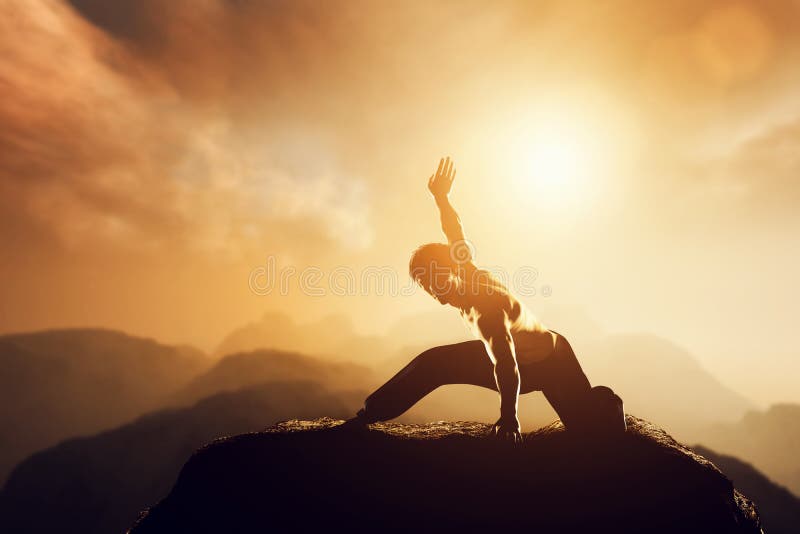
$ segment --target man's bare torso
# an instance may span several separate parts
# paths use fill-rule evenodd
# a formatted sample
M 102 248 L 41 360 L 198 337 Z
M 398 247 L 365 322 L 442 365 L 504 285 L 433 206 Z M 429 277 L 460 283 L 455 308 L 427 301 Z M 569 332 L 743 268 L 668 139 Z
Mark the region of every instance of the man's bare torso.
M 498 281 L 487 283 L 482 283 L 475 290 L 469 299 L 469 306 L 466 311 L 462 310 L 462 315 L 475 335 L 485 341 L 477 324 L 480 318 L 488 314 L 502 313 L 514 343 L 514 348 L 517 361 L 521 364 L 541 361 L 551 355 L 554 349 L 557 335 L 550 331 L 512 294 Z

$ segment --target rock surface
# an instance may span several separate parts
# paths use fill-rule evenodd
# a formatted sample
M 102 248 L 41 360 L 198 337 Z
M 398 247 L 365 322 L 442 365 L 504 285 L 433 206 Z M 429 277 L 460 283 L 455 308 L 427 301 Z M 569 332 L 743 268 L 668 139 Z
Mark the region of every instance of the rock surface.
M 598 440 L 569 435 L 558 422 L 525 436 L 525 444 L 515 447 L 487 438 L 488 424 L 440 422 L 423 425 L 375 424 L 364 430 L 337 428 L 341 421 L 330 419 L 284 422 L 264 432 L 221 439 L 199 450 L 186 464 L 169 496 L 141 516 L 130 532 L 137 534 L 161 532 L 378 531 L 477 531 L 507 529 L 542 532 L 698 532 L 760 533 L 760 522 L 754 505 L 734 489 L 730 481 L 712 464 L 646 421 L 628 416 L 628 434 L 615 439 Z

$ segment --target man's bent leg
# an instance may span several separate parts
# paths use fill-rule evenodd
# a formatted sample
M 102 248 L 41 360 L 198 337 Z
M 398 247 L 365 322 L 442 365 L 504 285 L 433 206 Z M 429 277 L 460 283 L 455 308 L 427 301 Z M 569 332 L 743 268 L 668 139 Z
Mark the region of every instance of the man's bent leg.
M 566 339 L 558 335 L 556 349 L 544 375 L 543 393 L 556 411 L 567 429 L 599 435 L 617 435 L 626 429 L 625 415 L 621 398 L 609 388 L 604 386 L 591 387 L 571 347 Z
M 481 341 L 475 340 L 429 349 L 419 355 L 387 382 L 368 397 L 365 401 L 364 409 L 359 412 L 359 418 L 367 423 L 390 420 L 399 416 L 428 394 L 440 386 L 448 384 L 471 384 L 496 390 L 492 364 Z
M 542 390 L 546 398 L 552 406 L 567 429 L 572 429 L 584 426 L 585 421 L 588 416 L 589 407 L 587 403 L 591 386 L 576 357 L 568 341 L 558 333 L 554 352 L 543 367 L 545 367 L 542 378 L 543 385 Z

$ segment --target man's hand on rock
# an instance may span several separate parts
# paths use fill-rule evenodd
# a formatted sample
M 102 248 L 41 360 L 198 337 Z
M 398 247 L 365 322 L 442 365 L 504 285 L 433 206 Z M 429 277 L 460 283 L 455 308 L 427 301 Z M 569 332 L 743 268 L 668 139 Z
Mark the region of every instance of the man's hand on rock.
M 518 419 L 515 415 L 514 417 L 502 417 L 494 424 L 492 431 L 493 435 L 498 439 L 502 441 L 517 444 L 522 443 L 521 427 Z

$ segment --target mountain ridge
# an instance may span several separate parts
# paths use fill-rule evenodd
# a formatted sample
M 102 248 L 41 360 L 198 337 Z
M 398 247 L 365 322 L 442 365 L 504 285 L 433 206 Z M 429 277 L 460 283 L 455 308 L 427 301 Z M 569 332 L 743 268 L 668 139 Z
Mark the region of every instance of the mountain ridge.
M 201 351 L 185 346 L 172 346 L 109 329 L 54 329 L 44 331 L 0 336 L 0 421 L 0 484 L 4 480 L 13 465 L 36 450 L 56 444 L 60 440 L 113 427 L 162 406 L 169 394 L 181 387 L 210 363 Z

